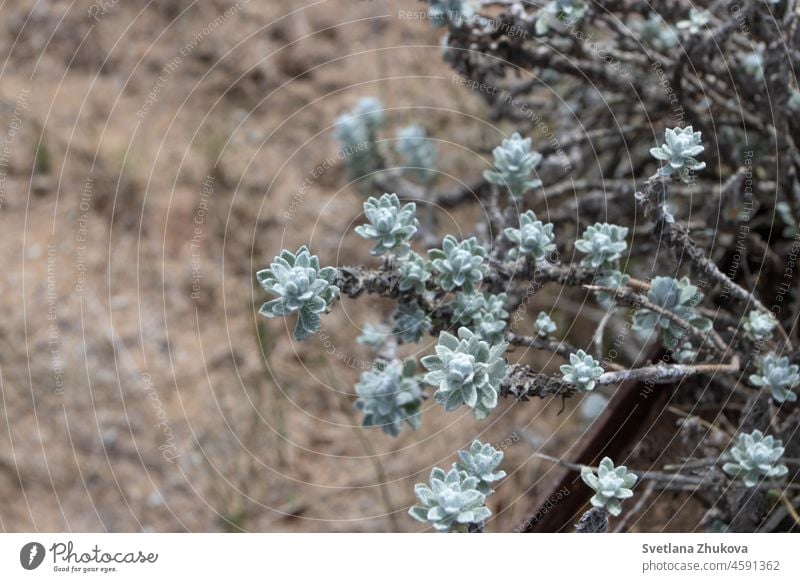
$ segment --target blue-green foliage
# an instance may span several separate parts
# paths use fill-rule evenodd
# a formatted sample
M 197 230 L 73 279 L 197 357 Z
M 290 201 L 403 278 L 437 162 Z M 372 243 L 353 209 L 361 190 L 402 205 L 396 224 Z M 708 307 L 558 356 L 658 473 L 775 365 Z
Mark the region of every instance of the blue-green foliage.
M 468 524 L 480 524 L 491 516 L 491 510 L 485 505 L 486 495 L 479 491 L 479 479 L 455 468 L 446 473 L 443 469 L 436 467 L 430 472 L 430 485 L 420 484 L 415 485 L 415 494 L 420 504 L 409 509 L 409 515 L 418 521 L 432 524 L 434 528 L 440 531 L 455 529 L 463 531 Z
M 432 260 L 432 266 L 436 276 L 436 281 L 443 290 L 448 291 L 461 287 L 469 291 L 475 288 L 482 280 L 489 267 L 483 262 L 487 254 L 486 248 L 478 243 L 477 239 L 474 237 L 458 242 L 456 238 L 451 235 L 446 235 L 443 240 L 443 248 L 429 250 L 429 256 Z
M 425 129 L 418 125 L 414 124 L 403 128 L 399 131 L 395 149 L 399 155 L 404 166 L 403 170 L 406 175 L 422 183 L 428 184 L 436 174 L 432 171 L 435 166 L 437 157 L 435 148 L 432 141 L 428 139 Z
M 541 181 L 534 176 L 537 167 L 542 160 L 542 156 L 537 152 L 532 151 L 532 142 L 531 138 L 523 139 L 518 133 L 514 133 L 510 138 L 502 140 L 501 144 L 493 150 L 495 170 L 484 170 L 484 178 L 489 182 L 508 189 L 512 197 L 519 198 L 529 190 L 541 186 Z
M 727 457 L 731 460 L 723 465 L 723 471 L 732 477 L 741 478 L 747 487 L 755 487 L 761 479 L 778 479 L 789 473 L 786 465 L 777 463 L 785 451 L 781 440 L 775 439 L 771 436 L 765 436 L 758 429 L 749 434 L 740 434 L 735 445 L 729 449 Z
M 570 363 L 560 366 L 561 373 L 564 381 L 574 385 L 581 391 L 590 391 L 594 389 L 596 385 L 596 380 L 602 375 L 604 371 L 599 362 L 589 355 L 583 350 L 579 350 L 569 356 Z
M 428 16 L 431 20 L 434 26 L 444 26 L 449 23 L 454 26 L 459 27 L 467 20 L 473 16 L 475 12 L 472 0 L 428 0 L 429 5 L 428 12 Z
M 627 247 L 625 239 L 629 228 L 607 223 L 598 223 L 592 226 L 588 226 L 581 237 L 575 243 L 575 249 L 587 255 L 581 262 L 582 266 L 594 269 L 600 268 L 607 269 L 614 269 Z
M 557 325 L 546 312 L 543 311 L 538 314 L 534 324 L 536 334 L 540 337 L 546 337 L 557 330 Z
M 633 496 L 632 488 L 638 478 L 634 473 L 628 472 L 625 466 L 615 467 L 613 462 L 609 457 L 605 457 L 600 463 L 597 475 L 588 467 L 583 467 L 581 471 L 582 480 L 592 489 L 596 492 L 590 501 L 593 506 L 606 509 L 611 515 L 618 516 L 621 512 L 621 501 Z
M 468 451 L 458 451 L 458 460 L 454 466 L 458 470 L 465 471 L 468 475 L 479 479 L 478 489 L 487 496 L 493 493 L 492 484 L 498 481 L 506 476 L 506 472 L 498 469 L 504 458 L 504 453 L 489 444 L 483 444 L 478 440 L 474 440 Z
M 432 329 L 432 323 L 430 318 L 426 311 L 415 302 L 399 303 L 393 317 L 394 321 L 394 331 L 403 342 L 410 343 L 415 343 L 419 341 L 423 335 Z
M 351 179 L 359 179 L 371 173 L 380 167 L 382 160 L 377 144 L 377 131 L 382 125 L 384 121 L 384 110 L 382 104 L 377 99 L 370 97 L 361 97 L 352 111 L 340 115 L 336 122 L 335 131 L 336 138 L 342 143 L 342 151 L 348 162 Z
M 401 255 L 407 253 L 410 248 L 408 242 L 418 229 L 419 222 L 415 215 L 416 209 L 415 203 L 408 203 L 401 207 L 398 195 L 385 193 L 379 200 L 371 196 L 363 205 L 364 213 L 369 223 L 355 228 L 356 233 L 363 238 L 377 242 L 375 246 L 370 252 L 374 255 L 380 255 L 391 252 Z
M 496 343 L 502 340 L 502 331 L 506 327 L 509 314 L 503 307 L 507 298 L 506 294 L 486 294 L 475 292 L 461 292 L 456 295 L 453 305 L 453 314 L 451 320 L 454 324 L 466 326 L 472 330 L 482 339 L 490 343 Z
M 416 376 L 416 363 L 413 358 L 405 361 L 393 360 L 387 363 L 383 367 L 364 371 L 355 387 L 358 397 L 355 407 L 364 412 L 363 427 L 379 427 L 387 434 L 397 437 L 406 423 L 416 430 L 421 424 L 420 408 L 423 401 L 423 394 Z
M 503 342 L 490 345 L 464 326 L 458 330 L 458 338 L 445 331 L 441 331 L 436 348 L 436 354 L 422 357 L 422 364 L 428 371 L 424 378 L 425 382 L 437 387 L 434 397 L 449 412 L 463 405 L 470 407 L 479 420 L 484 419 L 497 405 L 499 388 L 506 374 L 506 362 L 504 356 L 507 345 Z
M 697 160 L 696 156 L 704 152 L 704 147 L 701 142 L 701 132 L 694 132 L 691 125 L 684 128 L 676 127 L 665 131 L 665 144 L 657 148 L 651 148 L 650 153 L 656 160 L 669 162 L 658 170 L 661 176 L 670 176 L 676 173 L 683 182 L 689 183 L 693 180 L 691 173 L 704 169 L 706 164 Z
M 770 390 L 775 401 L 780 403 L 797 401 L 797 395 L 793 390 L 800 382 L 799 365 L 790 364 L 787 356 L 780 357 L 773 353 L 768 353 L 759 362 L 757 374 L 753 374 L 748 378 L 751 384 Z
M 537 35 L 543 35 L 548 33 L 555 24 L 562 23 L 571 26 L 575 26 L 583 17 L 587 10 L 587 4 L 582 0 L 552 0 L 538 13 L 534 29 Z
M 416 293 L 421 294 L 425 291 L 427 282 L 431 277 L 431 262 L 425 260 L 419 255 L 413 251 L 403 257 L 399 265 L 399 289 L 404 292 L 414 288 Z
M 520 228 L 506 228 L 503 233 L 515 245 L 508 254 L 510 258 L 515 259 L 521 256 L 529 256 L 537 261 L 545 259 L 547 255 L 557 248 L 554 243 L 553 225 L 549 223 L 545 224 L 538 220 L 533 212 L 529 210 L 520 215 Z
M 702 299 L 703 295 L 685 276 L 679 280 L 668 277 L 655 277 L 651 283 L 651 287 L 647 294 L 648 300 L 657 306 L 673 313 L 686 322 L 702 331 L 709 331 L 712 326 L 710 319 L 697 315 L 696 307 Z M 662 343 L 669 349 L 676 349 L 684 338 L 685 332 L 676 322 L 658 313 L 645 309 L 640 309 L 635 313 L 633 329 L 643 331 L 660 330 Z
M 270 318 L 282 317 L 294 313 L 300 313 L 294 332 L 295 339 L 300 340 L 320 330 L 320 314 L 326 311 L 339 293 L 338 287 L 333 284 L 336 276 L 336 269 L 330 267 L 320 268 L 319 260 L 316 255 L 311 255 L 307 247 L 303 246 L 294 254 L 286 250 L 276 257 L 268 269 L 257 272 L 257 279 L 262 287 L 277 298 L 263 304 L 259 311 L 261 315 Z
M 743 324 L 744 329 L 748 337 L 754 341 L 761 341 L 770 339 L 778 323 L 776 317 L 771 313 L 766 313 L 755 310 L 751 310 L 744 319 Z

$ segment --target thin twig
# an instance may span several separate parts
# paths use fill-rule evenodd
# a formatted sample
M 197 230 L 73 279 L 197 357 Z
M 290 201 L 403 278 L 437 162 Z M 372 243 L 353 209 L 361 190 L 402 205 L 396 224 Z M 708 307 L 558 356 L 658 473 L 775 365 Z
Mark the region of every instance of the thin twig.
M 711 340 L 716 351 L 724 353 L 727 349 L 727 345 L 713 328 L 708 332 L 704 332 L 694 326 L 671 311 L 663 308 L 653 303 L 643 296 L 638 294 L 627 288 L 615 288 L 597 285 L 583 285 L 587 290 L 608 292 L 613 295 L 615 301 L 632 307 L 636 310 L 642 309 L 655 312 L 674 323 L 685 332 L 694 336 L 703 345 L 706 339 L 706 334 Z

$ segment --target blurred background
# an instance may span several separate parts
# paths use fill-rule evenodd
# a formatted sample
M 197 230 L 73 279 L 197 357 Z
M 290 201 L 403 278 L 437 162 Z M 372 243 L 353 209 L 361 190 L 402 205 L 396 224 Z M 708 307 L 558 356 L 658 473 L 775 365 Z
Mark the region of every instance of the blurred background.
M 353 386 L 375 354 L 354 341 L 366 322 L 379 323 L 391 310 L 390 302 L 371 297 L 341 300 L 322 321 L 323 333 L 300 344 L 291 338 L 292 320 L 264 320 L 255 313 L 266 297 L 253 278 L 282 249 L 308 244 L 326 265 L 378 264 L 352 229 L 359 222 L 364 195 L 348 184 L 347 166 L 339 159 L 332 124 L 362 96 L 375 96 L 385 105 L 388 128 L 420 123 L 436 141 L 441 171 L 437 186 L 445 190 L 478 179 L 491 160 L 491 148 L 513 128 L 491 125 L 481 96 L 456 82 L 440 54 L 441 31 L 400 11 L 425 11 L 425 2 L 331 0 L 317 2 L 220 0 L 4 1 L 0 6 L 0 228 L 0 257 L 5 267 L 0 283 L 0 415 L 0 530 L 11 531 L 417 531 L 425 527 L 406 516 L 416 482 L 427 480 L 432 465 L 448 466 L 473 438 L 503 446 L 508 477 L 492 498 L 492 531 L 511 530 L 526 516 L 551 475 L 552 464 L 532 456 L 537 451 L 568 457 L 596 412 L 573 397 L 559 416 L 562 401 L 504 402 L 483 424 L 462 411 L 446 414 L 429 400 L 420 430 L 394 438 L 360 427 Z M 443 232 L 468 231 L 480 212 L 468 206 L 441 216 Z M 577 341 L 585 336 L 570 323 L 582 306 L 559 294 L 557 323 Z M 557 299 L 538 292 L 520 326 Z M 563 362 L 522 356 L 528 362 L 548 371 Z M 429 339 L 403 353 L 429 352 Z M 647 527 L 646 516 L 631 528 Z

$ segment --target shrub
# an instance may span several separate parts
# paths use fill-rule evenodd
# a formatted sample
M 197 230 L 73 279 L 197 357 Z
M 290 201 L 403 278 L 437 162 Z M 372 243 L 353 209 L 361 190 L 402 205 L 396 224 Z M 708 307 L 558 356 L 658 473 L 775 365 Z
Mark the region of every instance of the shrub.
M 679 446 L 728 459 L 721 470 L 746 482 L 783 476 L 781 442 L 752 430 L 726 454 L 710 432 L 693 430 L 697 425 L 763 422 L 769 394 L 778 405 L 770 422 L 781 436 L 800 433 L 794 402 L 800 379 L 793 317 L 800 311 L 796 270 L 786 269 L 796 252 L 799 180 L 793 168 L 800 96 L 789 59 L 775 53 L 790 43 L 796 15 L 786 13 L 786 3 L 746 3 L 747 32 L 722 5 L 674 6 L 663 13 L 625 2 L 608 12 L 581 0 L 500 3 L 491 7 L 463 0 L 429 0 L 429 17 L 444 29 L 442 56 L 469 87 L 478 87 L 494 123 L 508 138 L 480 146 L 492 152 L 492 167 L 480 172 L 455 148 L 444 147 L 470 132 L 433 138 L 449 124 L 395 126 L 395 121 L 374 98 L 362 99 L 335 123 L 354 180 L 359 180 L 366 220 L 355 231 L 374 247 L 354 264 L 323 268 L 304 246 L 297 253 L 283 252 L 257 279 L 273 297 L 261 309 L 262 316 L 297 316 L 296 338 L 319 331 L 319 318 L 341 296 L 347 301 L 369 294 L 380 298 L 381 322 L 365 327 L 359 342 L 378 351 L 380 365 L 361 374 L 355 397 L 366 424 L 380 426 L 390 437 L 418 424 L 426 386 L 446 412 L 469 410 L 481 422 L 496 414 L 500 399 L 568 398 L 592 391 L 585 415 L 591 418 L 619 384 L 639 382 L 643 396 L 671 384 L 669 403 L 698 415 L 681 421 L 681 437 L 652 446 Z M 502 452 L 476 440 L 451 470 L 434 469 L 429 485 L 417 485 L 419 502 L 410 515 L 441 530 L 479 529 L 490 514 L 485 502 L 501 472 Z M 581 532 L 607 524 L 607 513 L 617 516 L 637 477 L 606 457 L 596 472 L 581 472 L 595 493 Z M 710 507 L 727 528 L 739 523 L 736 497 L 718 490 L 719 467 L 687 459 L 687 468 L 663 468 L 701 492 L 693 499 Z M 751 522 L 786 530 L 788 520 L 774 515 Z M 419 366 L 396 359 L 398 351 L 420 349 Z M 642 397 L 636 423 L 663 399 Z M 446 187 L 433 181 L 440 170 L 458 185 Z M 444 211 L 460 226 L 448 232 L 440 218 Z M 728 71 L 729 92 L 720 90 L 720 71 Z M 596 29 L 604 31 L 598 45 L 586 42 Z M 567 328 L 557 340 L 554 318 Z M 529 351 L 544 352 L 549 357 L 527 359 Z M 769 228 L 774 215 L 780 218 L 779 228 Z M 552 358 L 560 373 L 542 363 Z

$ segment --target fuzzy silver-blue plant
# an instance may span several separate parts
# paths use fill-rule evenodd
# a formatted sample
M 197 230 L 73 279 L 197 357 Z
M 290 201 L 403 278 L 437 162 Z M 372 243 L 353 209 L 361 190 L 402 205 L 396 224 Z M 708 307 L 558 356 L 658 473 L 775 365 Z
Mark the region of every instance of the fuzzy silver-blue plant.
M 629 228 L 607 223 L 599 223 L 587 227 L 582 236 L 575 243 L 575 249 L 587 255 L 581 262 L 582 266 L 594 269 L 600 268 L 613 270 L 628 245 L 625 240 Z
M 414 430 L 419 428 L 421 421 L 420 409 L 423 401 L 423 392 L 415 375 L 417 363 L 412 357 L 403 362 L 395 360 L 386 363 L 384 367 L 364 371 L 355 387 L 358 398 L 355 404 L 356 408 L 364 413 L 363 427 L 379 427 L 383 432 L 392 436 L 398 436 L 406 423 Z
M 694 35 L 699 33 L 709 23 L 711 16 L 707 10 L 702 10 L 695 8 L 690 8 L 689 17 L 690 18 L 676 22 L 676 28 L 683 30 L 687 30 L 689 34 Z
M 375 350 L 381 349 L 387 342 L 392 331 L 387 326 L 380 324 L 365 323 L 360 334 L 356 339 L 357 343 L 367 346 Z
M 303 246 L 294 254 L 285 249 L 276 257 L 269 268 L 257 272 L 256 277 L 262 288 L 278 297 L 263 304 L 258 313 L 269 318 L 283 317 L 298 312 L 299 317 L 294 330 L 294 339 L 301 340 L 320 330 L 320 314 L 325 312 L 339 293 L 338 287 L 333 284 L 336 276 L 336 269 L 332 267 L 320 268 L 319 257 L 310 253 L 307 247 Z
M 431 271 L 432 267 L 431 262 L 424 259 L 419 255 L 413 251 L 403 257 L 398 266 L 399 274 L 399 289 L 404 292 L 414 288 L 416 293 L 420 294 L 424 293 L 427 281 L 431 279 Z
M 427 138 L 427 134 L 424 128 L 415 123 L 399 130 L 395 148 L 402 160 L 404 173 L 424 184 L 431 181 L 436 174 L 432 171 L 437 160 L 436 149 L 432 141 Z
M 587 4 L 582 0 L 552 0 L 538 13 L 534 29 L 537 35 L 542 35 L 547 34 L 554 25 L 558 23 L 562 23 L 573 26 L 582 19 L 587 10 Z
M 464 291 L 457 294 L 452 305 L 453 314 L 451 319 L 453 323 L 468 327 L 484 340 L 490 343 L 495 343 L 502 340 L 502 331 L 506 327 L 509 314 L 504 307 L 507 298 L 507 294 L 488 294 Z
M 778 463 L 785 450 L 781 440 L 774 439 L 771 435 L 765 436 L 760 430 L 755 430 L 751 433 L 739 435 L 736 443 L 728 452 L 726 456 L 732 461 L 723 464 L 723 471 L 734 478 L 742 478 L 746 487 L 755 487 L 761 479 L 778 479 L 789 473 L 786 465 Z
M 534 175 L 537 167 L 542 159 L 541 154 L 532 150 L 532 138 L 523 138 L 516 131 L 510 138 L 502 140 L 501 144 L 493 149 L 494 163 L 494 170 L 484 170 L 484 178 L 489 182 L 508 189 L 512 197 L 519 198 L 528 191 L 541 185 L 541 181 Z
M 423 335 L 432 329 L 432 323 L 430 318 L 426 312 L 414 301 L 407 303 L 400 303 L 393 316 L 394 322 L 394 332 L 403 342 L 410 343 L 415 343 L 419 341 Z
M 777 403 L 792 402 L 797 400 L 797 395 L 793 390 L 800 382 L 799 365 L 790 364 L 787 356 L 780 357 L 772 352 L 760 359 L 757 374 L 752 374 L 749 378 L 750 383 L 770 390 L 773 398 Z
M 369 251 L 374 255 L 381 255 L 391 251 L 398 255 L 404 255 L 410 248 L 408 242 L 418 229 L 419 222 L 415 215 L 416 211 L 416 203 L 408 203 L 401 207 L 398 195 L 385 193 L 378 199 L 371 197 L 363 204 L 364 213 L 370 224 L 357 226 L 355 230 L 358 235 L 365 239 L 375 241 L 376 245 Z
M 603 271 L 602 275 L 595 279 L 595 284 L 601 286 L 606 287 L 615 291 L 626 287 L 630 279 L 630 276 L 621 272 L 620 270 L 611 270 Z M 595 294 L 600 305 L 608 309 L 613 305 L 615 293 L 608 291 L 599 291 Z
M 640 21 L 633 21 L 632 27 L 636 33 L 641 43 L 661 52 L 667 51 L 678 44 L 679 40 L 678 36 L 668 23 L 657 13 L 652 13 L 648 18 Z
M 613 517 L 621 514 L 621 501 L 633 496 L 632 488 L 638 479 L 636 475 L 627 471 L 625 466 L 615 467 L 613 461 L 608 457 L 604 457 L 599 465 L 597 474 L 589 467 L 583 466 L 581 472 L 581 478 L 588 486 L 596 492 L 590 501 L 594 507 L 606 509 Z
M 703 295 L 685 276 L 679 280 L 668 277 L 655 277 L 651 283 L 651 287 L 647 294 L 648 300 L 658 306 L 673 313 L 686 322 L 702 331 L 709 331 L 712 326 L 711 321 L 707 318 L 697 315 L 696 307 L 702 299 Z M 660 330 L 662 343 L 668 348 L 675 350 L 684 338 L 685 332 L 676 322 L 656 312 L 645 309 L 639 309 L 634 315 L 634 322 L 633 329 L 640 331 Z
M 482 420 L 497 406 L 500 385 L 506 374 L 507 368 L 504 356 L 507 344 L 503 342 L 490 345 L 466 327 L 460 327 L 457 337 L 445 331 L 441 332 L 436 347 L 436 354 L 423 357 L 421 362 L 428 371 L 424 378 L 425 382 L 437 387 L 434 396 L 437 402 L 443 405 L 446 411 L 452 411 L 463 405 L 472 408 L 477 419 Z
M 487 496 L 493 493 L 492 484 L 506 476 L 506 472 L 498 469 L 504 458 L 504 453 L 496 449 L 490 444 L 484 444 L 474 439 L 468 451 L 458 451 L 458 460 L 453 467 L 465 472 L 470 476 L 478 478 L 479 482 L 478 489 Z
M 370 97 L 361 97 L 352 110 L 338 117 L 335 126 L 335 136 L 342 144 L 342 153 L 347 161 L 352 179 L 359 179 L 380 167 L 382 159 L 376 143 L 378 130 L 384 121 L 384 110 L 382 104 L 377 99 Z
M 569 364 L 560 365 L 560 370 L 564 381 L 574 385 L 581 391 L 590 391 L 594 389 L 596 385 L 596 380 L 605 372 L 599 362 L 583 350 L 579 350 L 569 356 Z
M 553 225 L 549 223 L 545 224 L 538 220 L 533 212 L 529 210 L 520 215 L 520 228 L 506 228 L 503 233 L 515 245 L 508 254 L 510 258 L 515 259 L 521 256 L 529 256 L 538 261 L 545 259 L 547 255 L 557 248 L 554 243 Z
M 761 341 L 770 339 L 778 323 L 776 317 L 771 313 L 766 313 L 756 310 L 751 310 L 743 320 L 743 327 L 747 336 L 754 341 Z
M 432 524 L 434 528 L 440 531 L 460 530 L 464 531 L 469 524 L 481 524 L 491 516 L 491 511 L 485 504 L 486 496 L 478 490 L 479 479 L 455 468 L 446 473 L 436 466 L 430 473 L 430 485 L 420 484 L 415 485 L 415 494 L 420 504 L 409 509 L 409 515 L 418 521 Z
M 676 173 L 683 182 L 688 183 L 692 181 L 691 173 L 704 169 L 706 164 L 697 160 L 696 156 L 704 152 L 704 147 L 701 142 L 701 132 L 694 132 L 691 125 L 684 128 L 677 127 L 665 130 L 665 143 L 659 147 L 650 149 L 650 153 L 655 159 L 668 162 L 667 165 L 661 167 L 658 172 L 660 176 L 670 176 Z
M 451 235 L 446 235 L 443 240 L 442 249 L 431 249 L 428 253 L 432 261 L 433 270 L 436 274 L 436 281 L 444 291 L 450 291 L 458 287 L 462 287 L 467 290 L 472 290 L 481 282 L 489 267 L 483 262 L 487 254 L 486 248 L 479 244 L 475 236 L 460 242 Z
M 557 325 L 546 312 L 543 311 L 538 314 L 534 324 L 534 328 L 538 337 L 546 337 L 557 330 Z
M 473 4 L 473 0 L 428 0 L 429 5 L 428 12 L 428 16 L 434 26 L 441 27 L 450 24 L 456 27 L 460 27 L 467 20 L 473 16 L 475 12 L 475 8 Z

